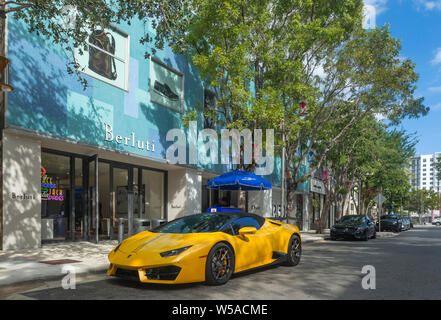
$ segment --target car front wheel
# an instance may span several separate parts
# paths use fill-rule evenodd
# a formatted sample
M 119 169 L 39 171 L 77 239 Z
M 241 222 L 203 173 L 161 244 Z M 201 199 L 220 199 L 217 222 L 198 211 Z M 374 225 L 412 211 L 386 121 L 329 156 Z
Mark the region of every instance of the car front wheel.
M 230 246 L 224 243 L 218 243 L 211 249 L 207 257 L 206 266 L 206 283 L 209 285 L 221 285 L 226 283 L 230 278 L 234 270 L 235 260 L 233 251 Z

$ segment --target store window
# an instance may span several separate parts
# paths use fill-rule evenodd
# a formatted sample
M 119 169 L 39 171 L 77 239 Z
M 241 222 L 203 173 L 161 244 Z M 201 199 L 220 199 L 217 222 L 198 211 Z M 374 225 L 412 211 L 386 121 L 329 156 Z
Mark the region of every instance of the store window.
M 70 157 L 42 152 L 41 159 L 42 172 L 41 181 L 41 222 L 42 226 L 41 230 L 42 236 L 42 240 L 64 240 L 68 237 L 68 233 L 70 222 L 70 216 L 69 212 L 70 204 Z
M 98 29 L 89 30 L 89 35 L 87 39 L 87 48 L 75 48 L 75 56 L 81 67 L 82 72 L 97 79 L 127 91 L 128 90 L 129 36 L 114 28 L 108 29 Z

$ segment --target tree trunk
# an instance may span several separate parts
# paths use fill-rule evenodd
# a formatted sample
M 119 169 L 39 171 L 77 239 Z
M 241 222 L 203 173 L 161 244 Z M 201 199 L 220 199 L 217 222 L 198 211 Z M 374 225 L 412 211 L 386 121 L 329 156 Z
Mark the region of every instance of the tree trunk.
M 350 204 L 350 193 L 348 192 L 344 197 L 343 201 L 343 205 L 342 216 L 344 216 L 347 212 L 348 207 Z
M 316 233 L 317 233 L 321 234 L 326 227 L 328 220 L 329 216 L 330 198 L 329 194 L 327 194 L 326 197 L 326 199 L 324 203 L 320 217 L 319 222 L 316 229 Z
M 3 207 L 3 132 L 5 125 L 5 109 L 5 98 L 6 92 L 0 92 L 0 250 L 3 250 L 3 214 L 4 216 Z M 0 0 L 0 10 L 3 12 L 0 12 L 0 56 L 6 57 L 6 27 L 7 21 L 5 13 L 4 15 L 5 7 L 5 0 Z M 0 82 L 4 83 L 5 81 L 4 72 L 0 72 Z
M 288 181 L 287 186 L 287 203 L 286 201 L 287 208 L 287 213 L 286 211 L 287 216 L 294 217 L 296 218 L 296 224 L 300 229 L 302 228 L 302 224 L 301 215 L 297 215 L 297 214 L 298 213 L 294 212 L 295 204 L 295 193 L 297 188 L 296 184 L 290 181 Z

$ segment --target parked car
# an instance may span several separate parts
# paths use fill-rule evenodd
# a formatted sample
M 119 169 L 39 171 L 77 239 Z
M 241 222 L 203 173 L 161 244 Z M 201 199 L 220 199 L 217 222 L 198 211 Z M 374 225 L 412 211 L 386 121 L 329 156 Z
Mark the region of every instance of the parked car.
M 402 218 L 401 219 L 401 231 L 406 231 L 410 229 L 411 228 L 410 224 L 410 220 L 408 218 L 404 217 Z
M 432 225 L 440 226 L 441 224 L 441 217 L 437 217 L 432 220 Z
M 347 238 L 364 240 L 366 241 L 370 238 L 376 239 L 376 232 L 374 224 L 367 216 L 363 215 L 347 215 L 349 216 L 344 216 L 332 227 L 330 232 L 331 240 L 335 240 L 339 238 Z
M 401 218 L 396 215 L 391 214 L 382 216 L 381 217 L 380 223 L 381 227 L 381 231 L 387 231 L 400 232 L 402 223 Z M 378 221 L 376 225 L 376 230 L 379 230 L 379 226 Z
M 226 283 L 230 278 L 232 274 L 263 266 L 282 263 L 289 266 L 296 266 L 301 260 L 301 237 L 298 227 L 288 224 L 271 220 L 251 213 L 235 212 L 212 212 L 192 215 L 176 219 L 149 231 L 139 233 L 123 241 L 109 253 L 108 257 L 110 264 L 106 275 L 131 279 L 142 282 L 175 284 L 180 283 L 203 282 L 212 285 L 220 285 Z

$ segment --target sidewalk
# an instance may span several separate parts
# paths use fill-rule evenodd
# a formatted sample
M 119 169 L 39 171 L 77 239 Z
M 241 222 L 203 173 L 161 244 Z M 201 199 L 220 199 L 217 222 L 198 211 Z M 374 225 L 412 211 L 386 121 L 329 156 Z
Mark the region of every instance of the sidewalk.
M 63 273 L 63 267 L 67 265 L 75 266 L 77 277 L 95 273 L 104 273 L 107 269 L 108 265 L 107 254 L 118 244 L 117 240 L 106 240 L 96 244 L 84 241 L 78 242 L 44 244 L 42 248 L 13 251 L 0 251 L 0 294 L 3 287 L 14 284 L 32 281 L 48 281 L 62 279 L 66 273 Z M 323 234 L 317 234 L 313 231 L 301 232 L 302 240 L 303 243 L 309 243 L 329 239 L 329 229 Z M 41 263 L 41 261 L 46 261 L 61 260 L 66 259 L 74 260 L 79 262 L 63 264 L 51 264 Z M 397 235 L 392 233 L 383 232 L 381 236 L 377 233 L 379 237 L 393 236 Z
M 61 279 L 67 274 L 63 272 L 63 267 L 69 264 L 50 264 L 42 263 L 39 261 L 49 261 L 67 259 L 79 261 L 70 264 L 76 268 L 76 276 L 94 273 L 102 273 L 106 271 L 108 266 L 107 254 L 119 243 L 115 240 L 106 240 L 96 244 L 84 241 L 79 242 L 43 244 L 42 248 L 11 251 L 0 251 L 0 294 L 2 287 L 17 283 L 32 281 L 43 280 L 47 281 Z

